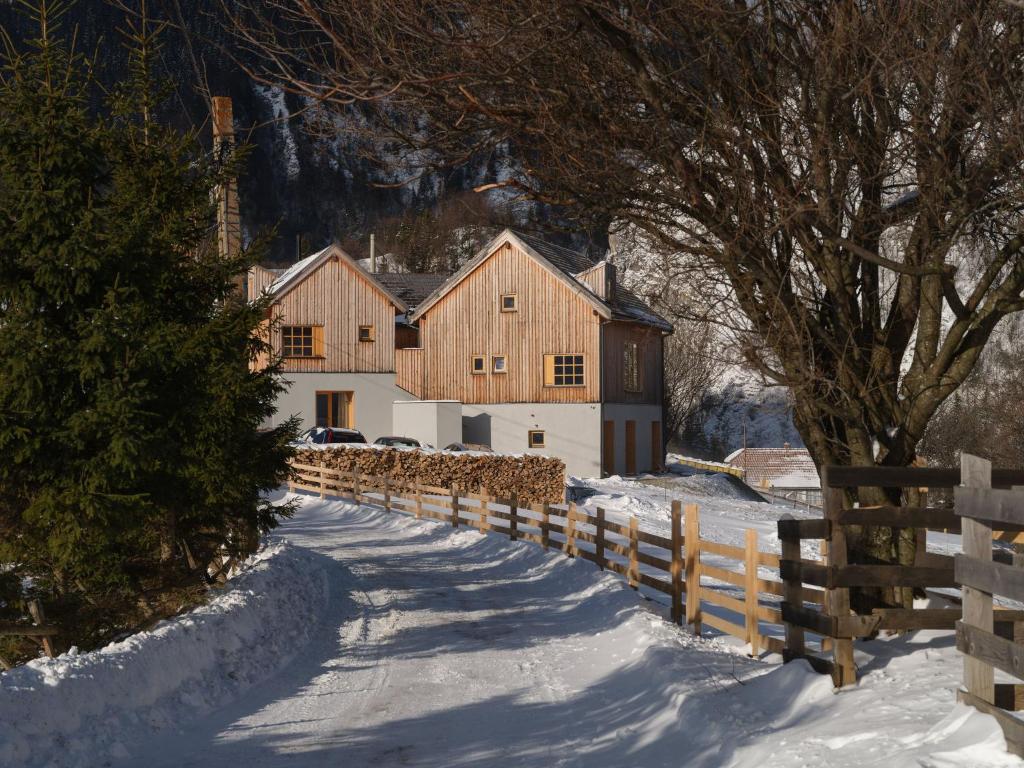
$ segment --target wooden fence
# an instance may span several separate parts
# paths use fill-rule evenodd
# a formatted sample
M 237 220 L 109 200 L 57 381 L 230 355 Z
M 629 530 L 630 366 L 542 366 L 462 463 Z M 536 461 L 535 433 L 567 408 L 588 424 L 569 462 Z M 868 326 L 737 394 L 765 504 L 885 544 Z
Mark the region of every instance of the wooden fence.
M 674 461 L 679 464 L 707 471 L 725 473 L 733 475 L 741 479 L 745 477 L 745 469 L 724 463 L 707 461 L 678 455 L 674 455 Z
M 48 657 L 53 658 L 55 654 L 53 639 L 58 633 L 57 627 L 51 624 L 47 624 L 41 603 L 37 600 L 31 600 L 29 604 L 29 612 L 33 622 L 31 625 L 12 623 L 0 623 L 0 636 L 14 636 L 27 637 L 36 641 Z M 10 669 L 12 665 L 0 656 L 0 666 L 4 669 Z
M 780 571 L 787 592 L 781 609 L 785 627 L 785 659 L 804 658 L 820 671 L 832 674 L 837 687 L 857 681 L 852 640 L 872 636 L 880 630 L 953 629 L 961 616 L 961 607 L 917 609 L 899 608 L 874 608 L 870 614 L 858 614 L 851 609 L 850 589 L 861 587 L 907 587 L 919 590 L 958 586 L 952 557 L 927 552 L 927 532 L 960 533 L 962 523 L 951 507 L 927 507 L 927 489 L 952 488 L 960 483 L 960 471 L 928 468 L 862 468 L 826 467 L 822 473 L 824 520 L 781 520 L 777 526 L 782 549 Z M 852 564 L 848 562 L 847 536 L 850 526 L 881 526 L 913 531 L 916 555 L 913 564 Z M 912 506 L 846 507 L 844 489 L 861 487 L 913 489 L 920 502 Z M 803 638 L 807 630 L 832 639 L 823 645 L 832 649 L 831 659 L 808 652 Z M 820 539 L 825 563 L 809 562 L 801 557 L 801 540 Z M 823 588 L 826 594 L 822 611 L 809 604 L 801 596 L 808 585 Z M 1005 486 L 1024 481 L 1024 471 L 997 470 L 992 479 Z M 996 620 L 1011 627 L 1024 619 L 1024 611 L 997 609 Z M 996 537 L 1007 540 L 1007 531 L 998 531 Z
M 962 522 L 963 553 L 955 557 L 956 580 L 963 585 L 963 616 L 956 626 L 958 650 L 964 654 L 964 689 L 958 692 L 958 699 L 996 718 L 1003 731 L 1009 751 L 1024 757 L 1024 721 L 1009 713 L 1024 708 L 1024 686 L 1019 683 L 995 683 L 995 669 L 1020 680 L 1024 678 L 1024 636 L 1020 624 L 1008 627 L 998 621 L 1001 611 L 993 606 L 994 594 L 1024 603 L 1024 570 L 1021 566 L 1020 556 L 1000 550 L 992 551 L 993 530 L 1000 529 L 1018 532 L 1024 530 L 1024 487 L 1014 490 L 993 489 L 993 473 L 990 461 L 964 454 L 962 461 L 963 486 L 955 489 L 955 512 Z
M 747 530 L 743 548 L 701 538 L 698 506 L 672 502 L 669 535 L 645 529 L 635 515 L 620 521 L 609 520 L 605 509 L 598 508 L 593 515 L 573 504 L 528 504 L 487 495 L 482 489 L 449 488 L 398 482 L 389 477 L 375 477 L 293 462 L 294 476 L 289 488 L 314 492 L 323 497 L 340 497 L 443 522 L 455 527 L 471 527 L 483 533 L 496 533 L 590 561 L 625 578 L 632 588 L 644 587 L 666 596 L 672 622 L 689 624 L 698 635 L 705 625 L 750 643 L 752 656 L 764 651 L 783 653 L 780 601 L 785 587 L 778 578 L 779 554 L 760 551 L 757 530 Z M 802 594 L 805 600 L 821 604 L 824 592 L 807 588 Z

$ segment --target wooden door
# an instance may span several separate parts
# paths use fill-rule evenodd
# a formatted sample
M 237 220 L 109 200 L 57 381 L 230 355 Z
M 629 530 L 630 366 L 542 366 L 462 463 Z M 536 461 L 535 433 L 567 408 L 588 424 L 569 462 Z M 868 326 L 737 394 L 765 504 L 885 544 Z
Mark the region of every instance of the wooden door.
M 636 448 L 636 422 L 628 419 L 625 423 L 625 448 L 626 456 L 625 458 L 627 475 L 637 475 Z
M 663 467 L 663 459 L 664 459 L 662 442 L 661 425 L 661 421 L 653 421 L 651 424 L 651 471 L 655 472 L 660 471 Z
M 602 471 L 605 476 L 615 474 L 615 470 L 614 421 L 606 420 L 603 424 L 602 449 Z

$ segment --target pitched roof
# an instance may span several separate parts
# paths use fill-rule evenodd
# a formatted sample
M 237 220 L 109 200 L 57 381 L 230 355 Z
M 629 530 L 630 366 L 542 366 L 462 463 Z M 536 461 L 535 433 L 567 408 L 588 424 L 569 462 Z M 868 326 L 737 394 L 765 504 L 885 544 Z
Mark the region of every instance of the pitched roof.
M 443 274 L 421 273 L 372 273 L 372 277 L 405 302 L 411 311 L 446 281 L 448 276 Z
M 807 449 L 796 449 L 788 447 L 780 448 L 752 448 L 740 449 L 726 457 L 726 463 L 745 470 L 745 479 L 748 485 L 755 487 L 773 486 L 781 479 L 780 487 L 797 487 L 791 484 L 798 479 L 806 484 L 799 487 L 821 487 L 816 466 Z
M 413 318 L 417 318 L 470 273 L 496 250 L 503 242 L 512 241 L 545 266 L 549 268 L 579 295 L 595 306 L 602 315 L 609 319 L 620 319 L 644 323 L 668 332 L 673 330 L 672 325 L 653 310 L 637 296 L 617 283 L 610 299 L 599 298 L 577 275 L 594 267 L 598 262 L 581 252 L 552 243 L 546 240 L 510 229 L 506 229 L 483 248 L 457 272 L 435 290 L 418 305 Z
M 362 268 L 337 244 L 333 244 L 297 262 L 283 272 L 265 289 L 278 300 L 299 285 L 323 263 L 331 258 L 337 258 L 362 277 L 383 294 L 402 312 L 407 311 L 408 307 L 404 300 L 399 297 L 389 288 L 376 279 L 376 275 L 371 274 Z

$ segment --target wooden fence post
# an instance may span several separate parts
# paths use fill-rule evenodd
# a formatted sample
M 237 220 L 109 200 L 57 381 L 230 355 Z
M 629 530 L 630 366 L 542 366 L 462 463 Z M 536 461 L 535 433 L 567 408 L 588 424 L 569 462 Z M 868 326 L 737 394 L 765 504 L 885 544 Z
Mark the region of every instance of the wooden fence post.
M 802 627 L 787 621 L 784 625 L 785 634 L 784 661 L 805 656 L 805 633 Z M 781 523 L 779 529 L 779 534 L 781 549 L 781 561 L 799 562 L 801 558 L 800 538 L 794 534 L 784 533 Z M 800 579 L 783 577 L 783 601 L 796 608 L 803 608 L 803 585 Z M 796 519 L 791 515 L 787 513 L 782 515 L 781 521 L 788 521 Z
M 605 566 L 605 509 L 599 506 L 596 511 L 597 521 L 595 539 L 595 555 L 598 567 L 603 571 Z
M 673 500 L 671 504 L 671 531 L 672 551 L 670 573 L 671 591 L 671 619 L 676 625 L 681 625 L 683 621 L 683 582 L 682 578 L 683 564 L 683 558 L 681 550 L 683 542 L 682 529 L 682 516 L 681 503 L 677 500 Z
M 29 613 L 33 621 L 36 625 L 41 626 L 45 624 L 45 614 L 39 600 L 31 600 L 28 604 Z M 54 658 L 55 654 L 52 641 L 49 636 L 43 635 L 40 639 L 44 652 L 49 658 Z
M 452 528 L 457 528 L 459 524 L 459 501 L 458 486 L 453 484 L 451 487 L 451 501 L 452 523 Z
M 576 521 L 575 510 L 575 504 L 570 502 L 567 509 L 566 516 L 565 539 L 566 537 L 566 554 L 570 557 L 576 557 L 577 551 L 575 541 L 575 525 Z
M 845 503 L 845 497 L 842 489 L 830 487 L 827 467 L 823 467 L 821 477 L 824 517 L 831 521 L 826 559 L 826 568 L 840 570 L 848 564 L 848 553 L 845 529 L 837 521 Z M 853 651 L 853 640 L 849 638 L 833 638 L 833 645 L 835 686 L 840 687 L 856 682 L 856 670 Z M 848 588 L 827 589 L 825 599 L 827 613 L 834 617 L 845 617 L 850 615 L 850 597 Z
M 541 544 L 544 549 L 549 548 L 550 544 L 549 534 L 550 514 L 550 507 L 548 502 L 544 502 L 542 506 L 542 518 L 540 526 L 541 534 Z
M 352 490 L 353 496 L 353 500 L 357 505 L 361 503 L 361 493 L 358 470 L 354 465 L 352 472 L 352 480 L 353 486 Z
M 745 598 L 747 639 L 751 647 L 751 656 L 758 657 L 760 650 L 760 639 L 758 617 L 758 566 L 759 560 L 758 533 L 756 529 L 751 528 L 746 530 L 745 545 Z
M 422 491 L 417 482 L 416 487 L 416 504 L 415 515 L 416 519 L 421 519 L 422 515 L 423 508 L 422 495 Z
M 383 480 L 383 498 L 384 508 L 386 512 L 391 512 L 390 491 L 390 482 L 389 474 L 385 473 Z
M 320 499 L 325 499 L 325 474 L 324 467 L 321 463 L 318 473 L 319 491 L 319 495 Z
M 514 541 L 517 540 L 518 526 L 518 497 L 516 493 L 513 493 L 509 503 L 510 517 L 509 523 L 510 533 L 510 539 Z M 486 510 L 486 502 L 483 502 L 483 509 Z
M 993 614 L 993 594 L 964 585 L 962 589 L 963 604 L 962 613 L 962 623 L 994 633 Z M 986 522 L 961 516 L 963 556 L 988 563 L 992 562 L 992 526 Z M 965 653 L 964 658 L 964 684 L 969 694 L 989 704 L 995 704 L 994 667 Z M 991 488 L 991 462 L 965 453 L 961 457 L 961 484 L 967 487 L 980 488 Z
M 639 561 L 638 557 L 639 547 L 639 520 L 635 515 L 631 515 L 629 521 L 629 550 L 628 583 L 632 588 L 637 589 L 639 585 Z
M 686 620 L 692 627 L 693 633 L 699 636 L 701 632 L 700 590 L 700 559 L 699 528 L 699 513 L 697 505 L 692 504 L 685 507 L 685 533 L 684 537 L 685 549 Z

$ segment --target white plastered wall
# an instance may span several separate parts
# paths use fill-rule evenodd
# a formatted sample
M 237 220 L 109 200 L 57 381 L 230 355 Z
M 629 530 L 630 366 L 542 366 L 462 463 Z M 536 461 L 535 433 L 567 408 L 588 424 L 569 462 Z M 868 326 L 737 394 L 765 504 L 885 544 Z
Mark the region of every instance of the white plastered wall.
M 396 400 L 414 400 L 412 395 L 396 386 L 394 373 L 289 373 L 284 376 L 287 391 L 278 396 L 277 403 L 278 413 L 272 418 L 272 424 L 281 423 L 292 415 L 298 415 L 302 421 L 303 428 L 315 426 L 315 395 L 317 391 L 352 391 L 354 399 L 354 427 L 363 433 L 369 443 L 380 437 L 393 434 L 393 405 Z
M 582 477 L 596 477 L 600 475 L 601 445 L 601 412 L 599 403 L 571 404 L 520 403 L 516 404 L 463 404 L 462 409 L 463 441 L 488 445 L 498 453 L 530 453 L 561 458 L 565 464 L 567 474 Z M 528 445 L 529 430 L 543 430 L 545 434 L 545 447 L 532 449 Z
M 462 442 L 462 404 L 457 401 L 448 400 L 442 401 L 396 401 L 393 405 L 393 429 L 395 435 L 414 438 L 423 443 L 442 448 L 454 442 Z

